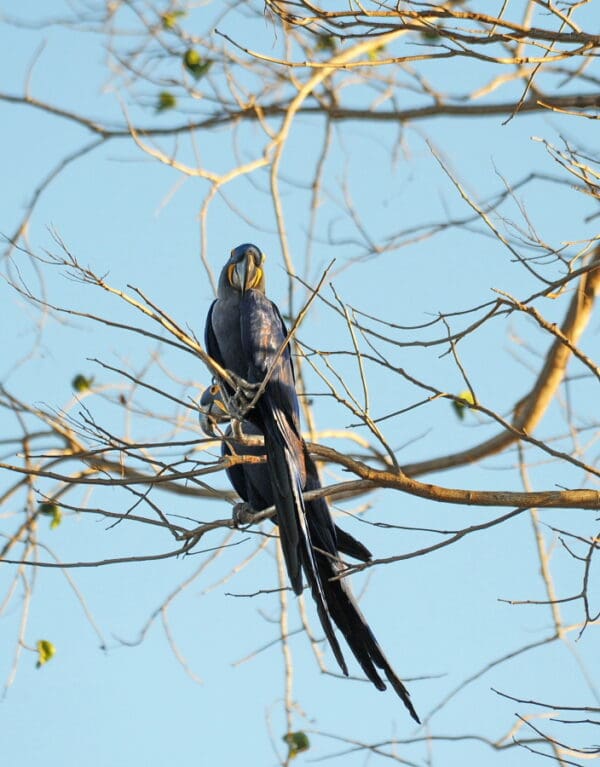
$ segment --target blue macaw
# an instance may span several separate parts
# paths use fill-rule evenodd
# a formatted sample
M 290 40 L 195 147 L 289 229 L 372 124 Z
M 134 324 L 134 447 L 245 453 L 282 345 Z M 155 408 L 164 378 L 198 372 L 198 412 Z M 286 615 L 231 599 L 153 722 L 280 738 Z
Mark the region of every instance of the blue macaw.
M 289 345 L 281 351 L 288 335 L 284 322 L 276 306 L 265 296 L 264 256 L 256 245 L 243 244 L 233 249 L 219 279 L 217 298 L 210 307 L 205 330 L 206 348 L 211 357 L 240 380 L 237 392 L 223 380 L 227 400 L 252 397 L 252 391 L 268 378 L 264 391 L 253 408 L 244 413 L 244 431 L 264 436 L 265 464 L 242 464 L 229 471 L 230 480 L 241 497 L 257 512 L 274 504 L 287 571 L 294 593 L 302 593 L 302 571 L 310 586 L 322 627 L 343 673 L 348 676 L 348 670 L 331 623 L 331 618 L 341 631 L 368 678 L 381 690 L 387 689 L 375 666 L 381 668 L 413 718 L 419 722 L 408 692 L 389 664 L 356 603 L 345 578 L 340 579 L 339 549 L 342 542 L 348 554 L 349 539 L 359 546 L 352 555 L 361 559 L 370 558 L 369 552 L 350 536 L 343 534 L 340 542 L 326 502 L 323 498 L 305 504 L 302 492 L 320 487 L 318 474 L 301 435 L 298 400 Z M 224 414 L 221 396 L 217 387 L 205 394 L 204 411 L 214 418 L 217 410 Z M 256 448 L 244 446 L 241 453 L 256 454 Z
M 226 468 L 226 474 L 233 487 L 244 503 L 238 504 L 234 510 L 234 516 L 239 523 L 251 523 L 253 515 L 274 505 L 269 475 L 266 463 L 235 464 Z M 252 443 L 248 444 L 237 442 L 230 424 L 224 433 L 215 429 L 216 425 L 231 419 L 221 395 L 220 386 L 214 384 L 204 391 L 200 401 L 200 425 L 205 434 L 210 437 L 223 436 L 221 451 L 224 457 L 234 454 L 229 443 L 235 444 L 235 455 L 262 457 L 266 456 L 264 446 Z M 334 523 L 338 552 L 367 563 L 373 556 L 365 545 Z M 320 538 L 319 529 L 327 524 L 330 513 L 324 498 L 317 498 L 305 502 L 306 513 L 312 540 L 318 544 Z M 317 469 L 304 444 L 307 476 L 305 492 L 319 490 L 321 486 Z M 242 424 L 242 437 L 262 437 L 260 430 L 253 424 L 245 420 Z M 276 515 L 272 520 L 274 524 L 279 524 Z

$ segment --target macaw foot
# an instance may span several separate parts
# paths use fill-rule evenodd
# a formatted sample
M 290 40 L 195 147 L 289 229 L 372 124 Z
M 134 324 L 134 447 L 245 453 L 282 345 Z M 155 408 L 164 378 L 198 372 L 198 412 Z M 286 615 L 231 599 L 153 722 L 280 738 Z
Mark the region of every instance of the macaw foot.
M 234 505 L 232 513 L 232 519 L 235 527 L 245 526 L 250 524 L 254 521 L 255 513 L 256 513 L 249 503 L 245 502 L 240 502 Z
M 260 387 L 260 383 L 250 383 L 241 378 L 236 376 L 235 380 L 237 388 L 233 395 L 229 398 L 228 407 L 231 416 L 237 420 L 244 420 L 249 409 L 251 403 Z

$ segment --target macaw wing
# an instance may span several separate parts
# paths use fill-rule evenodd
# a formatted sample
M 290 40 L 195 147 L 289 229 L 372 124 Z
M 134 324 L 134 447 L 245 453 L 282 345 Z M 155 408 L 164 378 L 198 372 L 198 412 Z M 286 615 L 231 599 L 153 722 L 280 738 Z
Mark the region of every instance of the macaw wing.
M 265 463 L 257 464 L 237 464 L 226 469 L 227 475 L 233 487 L 241 499 L 247 502 L 253 511 L 259 512 L 273 505 L 273 496 L 268 471 Z M 255 445 L 239 445 L 232 441 L 224 440 L 222 444 L 222 456 L 237 454 L 242 455 L 265 456 L 265 446 Z M 258 428 L 246 420 L 243 424 L 243 433 L 248 436 L 263 436 Z M 231 426 L 224 435 L 229 438 L 234 438 Z
M 222 354 L 213 328 L 212 319 L 213 311 L 217 301 L 215 300 L 211 305 L 208 312 L 206 321 L 204 334 L 206 351 L 212 358 L 222 366 L 226 368 L 226 364 Z
M 241 334 L 242 349 L 247 361 L 249 381 L 260 384 L 268 373 L 270 377 L 265 393 L 269 403 L 285 414 L 296 433 L 300 436 L 299 410 L 295 384 L 295 379 L 289 344 L 284 350 L 282 354 L 277 356 L 280 348 L 287 336 L 287 329 L 277 307 L 263 294 L 252 289 L 245 294 L 240 304 Z

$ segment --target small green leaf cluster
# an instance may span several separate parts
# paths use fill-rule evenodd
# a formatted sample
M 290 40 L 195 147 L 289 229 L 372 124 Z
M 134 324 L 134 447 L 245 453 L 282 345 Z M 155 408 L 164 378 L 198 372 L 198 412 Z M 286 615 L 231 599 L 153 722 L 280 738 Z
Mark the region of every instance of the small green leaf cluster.
M 290 732 L 283 736 L 282 740 L 288 745 L 288 759 L 293 759 L 299 754 L 306 751 L 310 748 L 310 742 L 308 736 L 303 731 L 297 731 L 295 732 Z
M 178 22 L 181 18 L 185 17 L 186 13 L 184 10 L 173 10 L 161 14 L 161 21 L 163 28 L 167 30 L 171 30 L 176 27 Z
M 183 59 L 183 64 L 187 71 L 197 80 L 204 76 L 210 69 L 213 62 L 209 59 L 203 59 L 199 52 L 191 47 L 185 52 Z
M 338 43 L 336 37 L 332 35 L 325 34 L 321 34 L 317 36 L 317 41 L 315 47 L 315 51 L 319 52 L 323 51 L 332 53 L 337 49 Z
M 464 390 L 458 395 L 458 399 L 452 400 L 452 406 L 456 414 L 460 420 L 464 419 L 466 410 L 476 403 L 470 390 Z
M 49 640 L 42 639 L 37 641 L 36 648 L 38 655 L 38 659 L 36 664 L 36 668 L 40 668 L 52 659 L 56 653 L 56 646 Z
M 177 104 L 177 100 L 175 96 L 168 91 L 161 91 L 158 96 L 155 109 L 157 113 L 159 113 L 170 110 L 175 108 Z
M 72 380 L 71 384 L 73 389 L 78 392 L 84 392 L 89 391 L 94 381 L 93 377 L 87 377 L 82 374 L 77 374 Z
M 59 526 L 62 520 L 62 510 L 58 504 L 51 502 L 44 502 L 39 505 L 38 512 L 43 515 L 51 517 L 50 524 L 50 529 L 53 530 Z

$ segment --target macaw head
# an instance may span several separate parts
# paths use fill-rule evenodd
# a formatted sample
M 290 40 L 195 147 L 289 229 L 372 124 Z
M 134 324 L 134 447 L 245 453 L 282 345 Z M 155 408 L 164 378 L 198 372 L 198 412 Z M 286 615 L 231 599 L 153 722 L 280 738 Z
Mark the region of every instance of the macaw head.
M 230 287 L 242 294 L 251 289 L 257 289 L 264 292 L 265 288 L 264 272 L 262 266 L 266 257 L 256 245 L 245 243 L 238 246 L 232 250 L 225 271 L 227 282 Z
M 205 389 L 200 400 L 200 405 L 199 420 L 201 429 L 207 436 L 212 437 L 216 436 L 215 431 L 215 426 L 220 423 L 231 420 L 221 394 L 221 389 L 219 385 L 214 383 Z

